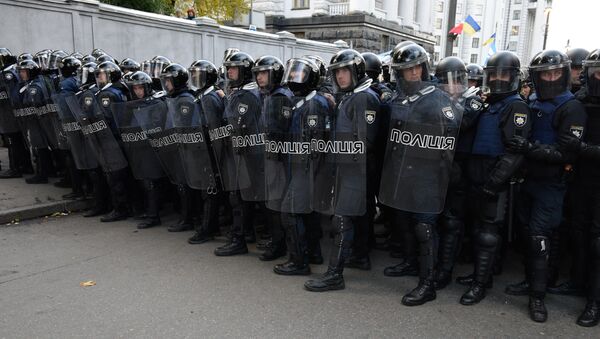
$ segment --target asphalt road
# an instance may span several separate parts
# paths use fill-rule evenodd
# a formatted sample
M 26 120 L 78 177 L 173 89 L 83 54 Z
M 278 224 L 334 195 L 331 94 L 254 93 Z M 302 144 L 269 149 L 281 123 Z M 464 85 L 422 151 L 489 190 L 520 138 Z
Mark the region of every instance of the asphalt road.
M 40 219 L 0 228 L 0 338 L 132 338 L 178 338 L 249 337 L 253 338 L 348 337 L 421 337 L 426 338 L 447 337 L 537 337 L 600 338 L 600 327 L 588 329 L 577 326 L 574 321 L 586 303 L 582 298 L 548 296 L 549 321 L 540 325 L 529 320 L 527 313 L 527 298 L 503 295 L 502 290 L 506 283 L 519 280 L 521 268 L 517 259 L 495 283 L 495 287 L 481 304 L 467 308 L 457 303 L 464 288 L 454 284 L 439 293 L 437 300 L 420 307 L 405 307 L 400 302 L 402 295 L 416 285 L 416 278 L 387 278 L 381 273 L 384 267 L 395 262 L 386 253 L 376 251 L 373 255 L 373 270 L 369 272 L 346 269 L 346 290 L 316 294 L 304 291 L 302 285 L 307 277 L 280 277 L 271 272 L 273 264 L 258 261 L 259 252 L 252 247 L 249 255 L 223 258 L 214 256 L 211 251 L 225 240 L 192 246 L 185 242 L 190 233 L 169 234 L 164 226 L 138 232 L 131 221 L 105 224 L 76 215 L 65 217 Z M 95 286 L 81 287 L 80 282 L 94 280 Z M 315 266 L 313 271 L 324 272 L 326 266 Z M 470 269 L 464 265 L 457 273 L 464 273 Z

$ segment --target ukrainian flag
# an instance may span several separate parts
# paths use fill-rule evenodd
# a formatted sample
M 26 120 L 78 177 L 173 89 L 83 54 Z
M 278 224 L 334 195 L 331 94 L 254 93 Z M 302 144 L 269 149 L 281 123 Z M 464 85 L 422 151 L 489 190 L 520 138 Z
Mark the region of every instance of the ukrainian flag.
M 476 31 L 477 32 L 481 30 L 481 28 L 473 18 L 472 16 L 468 15 L 464 22 L 463 23 L 463 32 L 465 32 L 469 34 L 469 35 L 473 35 Z
M 497 33 L 493 33 L 490 37 L 490 38 L 485 41 L 482 46 L 484 47 L 491 43 L 495 42 L 496 34 Z

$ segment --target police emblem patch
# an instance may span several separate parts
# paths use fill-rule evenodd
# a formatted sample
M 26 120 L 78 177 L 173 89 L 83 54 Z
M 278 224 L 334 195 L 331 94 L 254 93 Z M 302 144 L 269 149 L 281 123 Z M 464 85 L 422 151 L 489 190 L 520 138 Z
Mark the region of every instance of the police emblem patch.
M 583 132 L 584 129 L 583 126 L 571 126 L 570 129 L 571 133 L 576 137 L 579 139 L 581 139 Z
M 92 104 L 92 100 L 94 100 L 90 97 L 85 97 L 84 100 L 84 104 L 87 106 L 91 106 Z
M 524 127 L 527 122 L 527 114 L 523 113 L 515 113 L 513 117 L 513 121 L 516 127 Z
M 446 107 L 442 108 L 442 112 L 447 119 L 453 120 L 454 118 L 454 113 L 451 107 L 447 106 L 449 107 Z
M 478 111 L 482 108 L 482 103 L 477 100 L 473 99 L 471 100 L 470 101 L 470 106 L 473 110 Z
M 13 75 L 10 73 L 6 73 L 4 77 L 5 77 L 6 80 L 11 80 L 13 79 Z
M 102 98 L 102 104 L 104 107 L 108 107 L 110 104 L 110 99 L 108 98 Z
M 185 115 L 189 113 L 189 107 L 185 106 L 182 106 L 181 111 L 182 114 Z
M 376 111 L 367 110 L 366 112 L 365 110 L 365 119 L 368 124 L 372 124 L 375 121 L 376 117 Z
M 242 115 L 246 113 L 248 109 L 248 105 L 244 104 L 242 104 L 240 103 L 237 108 L 239 114 Z
M 284 107 L 286 106 L 282 107 L 282 114 L 284 118 L 289 119 L 291 115 L 291 108 L 289 107 Z
M 32 95 L 36 95 L 37 94 L 37 90 L 34 86 L 33 88 L 31 88 L 29 92 L 31 96 Z
M 318 120 L 318 116 L 316 115 L 308 115 L 307 118 L 307 122 L 309 127 L 315 127 L 317 124 Z

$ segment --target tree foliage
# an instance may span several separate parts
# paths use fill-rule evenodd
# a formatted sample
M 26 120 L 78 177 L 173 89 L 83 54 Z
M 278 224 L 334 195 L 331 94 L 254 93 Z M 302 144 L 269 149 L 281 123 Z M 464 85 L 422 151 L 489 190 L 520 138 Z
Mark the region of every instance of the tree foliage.
M 225 20 L 231 20 L 249 12 L 250 8 L 248 1 L 244 0 L 195 0 L 195 4 L 197 16 L 206 16 L 211 18 L 222 24 Z
M 172 0 L 99 0 L 102 2 L 107 4 L 129 8 L 143 11 L 169 15 L 172 13 L 174 1 Z

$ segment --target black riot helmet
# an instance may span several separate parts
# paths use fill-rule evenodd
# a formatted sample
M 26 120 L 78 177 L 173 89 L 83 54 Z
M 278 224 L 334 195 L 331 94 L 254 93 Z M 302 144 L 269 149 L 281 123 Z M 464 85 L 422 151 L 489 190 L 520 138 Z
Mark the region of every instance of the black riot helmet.
M 306 55 L 302 57 L 313 61 L 318 66 L 320 79 L 319 85 L 323 84 L 326 80 L 328 75 L 327 73 L 327 69 L 325 60 L 321 57 L 317 55 Z
M 96 63 L 96 58 L 92 55 L 86 55 L 82 57 L 82 63 L 84 64 L 92 62 Z
M 176 94 L 188 88 L 188 84 L 189 76 L 188 70 L 184 67 L 176 63 L 172 63 L 163 70 L 160 77 L 161 84 L 163 89 L 170 95 Z
M 83 64 L 81 68 L 77 71 L 77 77 L 81 86 L 85 86 L 86 85 L 90 86 L 94 84 L 95 84 L 95 72 L 98 66 L 95 62 L 90 62 Z
M 41 69 L 35 61 L 31 60 L 23 60 L 17 64 L 16 68 L 19 73 L 21 81 L 29 81 L 37 77 L 41 74 Z
M 281 84 L 284 72 L 284 66 L 281 60 L 274 56 L 267 55 L 260 57 L 256 60 L 252 69 L 255 81 L 259 86 L 263 90 L 270 91 Z M 265 87 L 261 87 L 257 80 L 258 74 L 261 72 L 268 72 L 268 82 Z
M 229 57 L 235 53 L 240 52 L 241 51 L 237 48 L 228 48 L 224 51 L 223 62 L 227 60 Z
M 151 74 L 151 60 L 143 60 L 141 64 L 141 69 L 139 69 L 149 75 Z
M 0 48 L 0 71 L 7 67 L 16 63 L 18 59 L 14 56 L 13 56 L 9 49 L 5 48 Z
M 574 48 L 567 51 L 566 54 L 571 61 L 571 67 L 572 69 L 576 68 L 580 68 L 583 67 L 583 62 L 589 54 L 589 51 L 583 48 Z
M 119 66 L 123 72 L 136 72 L 140 70 L 140 64 L 136 61 L 130 58 L 124 58 L 119 64 Z
M 165 68 L 171 64 L 171 60 L 163 56 L 157 55 L 150 62 L 150 74 L 151 78 L 155 79 L 159 79 L 161 76 L 162 72 Z
M 321 82 L 321 76 L 319 66 L 312 60 L 306 57 L 294 58 L 288 60 L 281 84 L 283 86 L 287 86 L 295 95 L 299 96 L 306 95 L 312 91 L 318 89 Z
M 227 74 L 228 87 L 233 88 L 239 87 L 245 85 L 253 80 L 252 68 L 254 67 L 254 59 L 248 54 L 244 52 L 237 52 L 230 55 L 228 59 L 224 61 L 223 65 L 225 66 L 227 73 L 230 68 L 236 67 L 239 69 L 238 78 L 236 79 L 231 79 L 228 74 Z
M 583 74 L 585 81 L 585 85 L 588 91 L 588 95 L 596 97 L 600 97 L 600 49 L 596 49 L 589 53 L 589 54 L 583 62 Z
M 570 90 L 571 79 L 570 70 L 570 64 L 571 62 L 566 54 L 557 50 L 546 50 L 536 54 L 531 61 L 529 68 L 529 73 L 536 92 L 538 99 L 543 100 L 551 99 L 564 92 Z
M 82 65 L 81 61 L 77 58 L 73 56 L 68 56 L 64 58 L 63 58 L 60 63 L 59 62 L 58 69 L 60 74 L 63 78 L 67 78 L 75 75 L 79 69 Z
M 416 44 L 416 43 L 412 41 L 407 40 L 402 42 L 401 42 L 396 45 L 392 50 L 391 54 L 392 56 L 400 49 L 406 46 Z
M 152 87 L 153 81 L 151 77 L 147 74 L 141 71 L 137 71 L 130 74 L 125 82 L 133 99 L 142 99 L 148 97 L 152 94 Z M 136 90 L 139 92 L 140 89 L 143 89 L 143 95 L 139 96 Z
M 192 87 L 196 90 L 203 90 L 217 83 L 218 77 L 218 72 L 217 68 L 214 64 L 209 61 L 205 60 L 197 60 L 188 68 L 190 79 L 190 83 Z
M 342 92 L 348 92 L 353 90 L 357 87 L 359 82 L 366 76 L 366 68 L 365 61 L 361 54 L 355 50 L 351 49 L 346 49 L 338 52 L 331 59 L 328 69 L 332 74 L 332 79 L 335 87 Z M 351 79 L 352 83 L 347 86 L 342 87 L 338 82 L 336 75 L 339 70 L 347 67 L 351 74 Z
M 519 88 L 520 72 L 520 62 L 518 57 L 514 53 L 507 51 L 501 51 L 494 54 L 489 58 L 484 70 L 484 74 L 482 86 L 482 92 L 487 95 L 504 95 L 517 93 Z
M 365 61 L 366 69 L 366 75 L 370 78 L 375 82 L 379 82 L 379 77 L 382 72 L 382 62 L 380 58 L 375 54 L 370 52 L 366 52 L 361 54 Z
M 58 70 L 60 64 L 63 58 L 67 57 L 68 55 L 67 53 L 61 50 L 56 50 L 51 53 L 49 58 L 48 65 L 48 69 L 51 70 Z
M 43 71 L 48 70 L 49 61 L 51 52 L 52 51 L 47 49 L 37 52 L 33 57 L 33 59 L 40 68 Z
M 414 43 L 411 44 L 406 44 L 402 47 L 395 49 L 390 65 L 395 80 L 401 91 L 408 95 L 412 95 L 413 94 L 424 86 L 423 81 L 430 81 L 429 66 L 429 60 L 428 55 L 424 48 Z
M 95 48 L 90 54 L 96 58 L 97 58 L 103 55 L 104 55 L 108 54 L 103 50 L 99 48 Z
M 470 83 L 473 82 L 470 86 L 481 87 L 483 79 L 483 67 L 477 64 L 471 63 L 467 65 L 466 66 L 468 80 Z
M 102 63 L 108 61 L 117 64 L 115 61 L 115 59 L 111 56 L 107 54 L 103 54 L 96 58 L 96 63 L 100 65 Z
M 114 62 L 108 61 L 100 63 L 95 71 L 94 76 L 95 74 L 96 83 L 99 89 L 101 89 L 109 83 L 116 83 L 120 81 L 122 77 L 122 72 L 118 66 Z
M 460 58 L 453 56 L 449 56 L 441 60 L 436 67 L 435 76 L 438 80 L 443 90 L 452 95 L 463 93 L 468 86 L 467 70 L 465 64 Z
M 17 58 L 17 62 L 20 62 L 26 60 L 33 60 L 33 55 L 29 53 L 21 53 Z
M 74 52 L 72 53 L 68 56 L 72 56 L 80 60 L 81 61 L 83 57 L 83 54 L 82 54 L 78 52 Z

